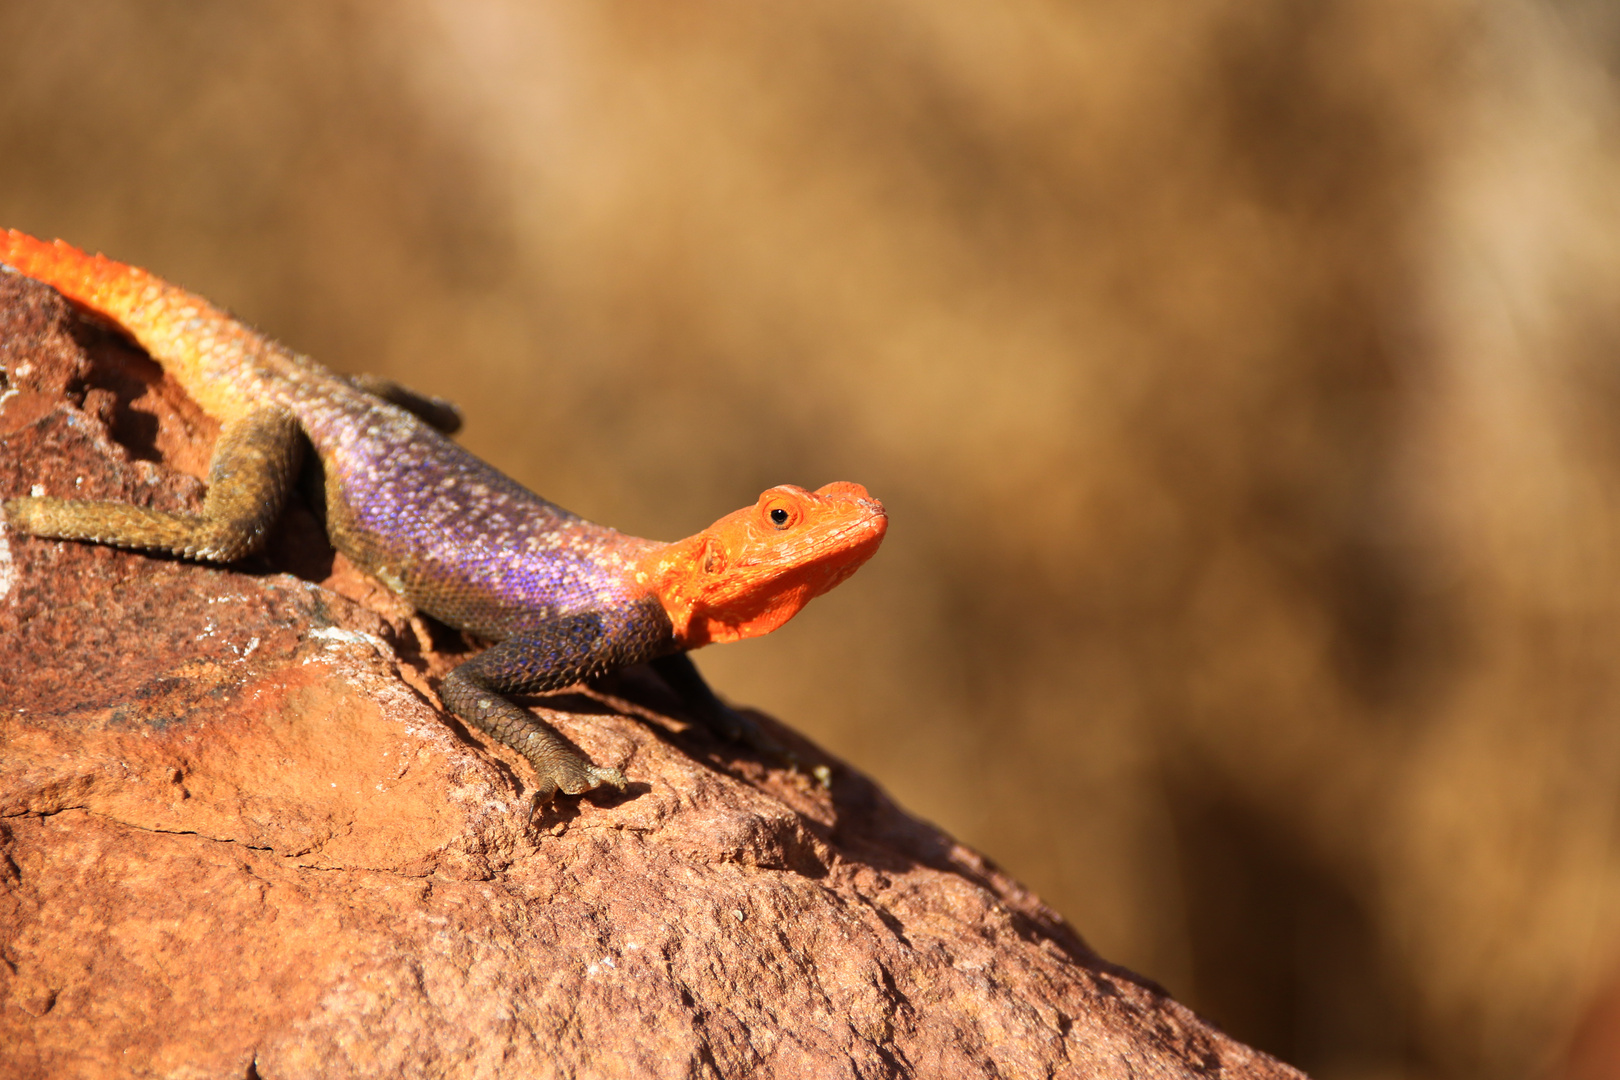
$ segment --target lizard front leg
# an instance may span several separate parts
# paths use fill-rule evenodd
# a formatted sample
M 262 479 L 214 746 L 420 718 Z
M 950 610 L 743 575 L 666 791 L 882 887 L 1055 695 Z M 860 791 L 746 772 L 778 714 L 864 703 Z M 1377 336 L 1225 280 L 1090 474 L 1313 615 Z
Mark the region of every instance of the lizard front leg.
M 439 692 L 444 705 L 453 713 L 525 756 L 537 773 L 537 800 L 546 801 L 558 791 L 576 795 L 605 784 L 624 790 L 626 779 L 618 769 L 594 766 L 558 736 L 550 727 L 504 698 L 503 693 L 542 692 L 572 684 L 585 674 L 575 657 L 558 658 L 554 650 L 557 640 L 579 639 L 565 627 L 559 632 L 510 638 L 454 669 L 441 682 Z
M 304 439 L 298 421 L 286 410 L 273 406 L 255 411 L 221 429 L 210 465 L 208 488 L 200 514 L 160 511 L 119 502 L 33 497 L 16 498 L 3 504 L 8 522 L 19 531 L 43 538 L 83 540 L 123 547 L 160 551 L 215 562 L 230 562 L 257 551 L 281 512 L 298 471 Z

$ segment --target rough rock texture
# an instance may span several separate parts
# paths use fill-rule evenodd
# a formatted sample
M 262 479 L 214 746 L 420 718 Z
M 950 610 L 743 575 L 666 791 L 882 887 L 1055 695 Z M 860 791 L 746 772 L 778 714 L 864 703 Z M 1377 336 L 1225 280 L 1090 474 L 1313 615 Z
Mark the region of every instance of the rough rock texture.
M 894 807 L 871 782 L 797 741 L 802 755 L 831 767 L 830 789 L 688 727 L 662 686 L 644 671 L 549 701 L 561 730 L 596 760 L 625 769 L 629 792 L 533 806 L 525 764 L 438 710 L 430 681 L 474 646 L 404 610 L 325 546 L 312 516 L 295 507 L 263 556 L 230 570 L 0 532 L 0 1077 L 159 1076 L 1298 1076 L 1294 1071 L 1229 1039 L 1140 979 L 1098 959 L 1050 909 L 983 859 Z M 0 497 L 29 492 L 195 505 L 213 427 L 147 359 L 75 316 L 50 290 L 0 272 Z

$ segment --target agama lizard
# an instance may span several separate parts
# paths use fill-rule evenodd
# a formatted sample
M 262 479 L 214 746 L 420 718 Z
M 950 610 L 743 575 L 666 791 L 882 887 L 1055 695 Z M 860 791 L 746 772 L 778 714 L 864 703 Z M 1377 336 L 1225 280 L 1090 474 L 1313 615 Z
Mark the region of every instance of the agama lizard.
M 264 336 L 202 299 L 135 267 L 8 229 L 0 235 L 0 262 L 54 287 L 75 304 L 112 322 L 151 354 L 203 409 L 221 422 L 200 514 L 172 513 L 120 503 L 25 497 L 3 503 L 8 522 L 22 533 L 152 550 L 219 563 L 240 559 L 261 547 L 297 479 L 306 443 L 320 459 L 326 529 L 334 547 L 421 611 L 496 644 L 449 672 L 437 689 L 447 709 L 524 755 L 536 770 L 538 798 L 626 784 L 618 769 L 595 766 L 505 694 L 550 692 L 632 664 L 648 662 L 720 732 L 734 738 L 758 737 L 745 719 L 719 702 L 685 654 L 691 648 L 768 633 L 851 574 L 877 550 L 888 524 L 883 506 L 860 485 L 840 481 L 813 491 L 785 484 L 685 540 L 662 544 L 591 523 L 539 497 L 445 437 L 460 422 L 452 407 L 384 380 L 341 377 Z

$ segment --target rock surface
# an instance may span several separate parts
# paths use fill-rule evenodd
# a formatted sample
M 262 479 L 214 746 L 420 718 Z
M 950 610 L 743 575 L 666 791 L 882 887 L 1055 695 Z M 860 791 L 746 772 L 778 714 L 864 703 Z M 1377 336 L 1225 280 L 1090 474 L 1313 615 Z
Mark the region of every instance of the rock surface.
M 831 768 L 831 786 L 776 768 L 681 721 L 677 703 L 643 670 L 544 703 L 567 738 L 632 779 L 629 792 L 533 806 L 525 763 L 438 709 L 432 681 L 476 646 L 404 609 L 327 547 L 311 514 L 295 506 L 263 555 L 230 570 L 0 532 L 0 1077 L 603 1076 L 1173 1076 L 1288 1077 L 1299 1073 L 1224 1036 L 1147 982 L 1099 959 L 1053 911 L 978 855 L 902 813 L 870 782 L 778 727 L 806 758 Z M 197 505 L 213 426 L 149 360 L 75 314 L 49 289 L 0 271 L 0 498 L 30 492 L 122 499 L 175 508 Z

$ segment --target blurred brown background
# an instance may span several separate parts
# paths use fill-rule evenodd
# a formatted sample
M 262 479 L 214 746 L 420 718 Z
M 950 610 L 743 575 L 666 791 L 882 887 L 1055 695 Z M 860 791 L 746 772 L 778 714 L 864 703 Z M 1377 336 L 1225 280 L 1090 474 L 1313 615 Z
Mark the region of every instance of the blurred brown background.
M 889 504 L 893 528 L 877 560 L 779 634 L 698 657 L 721 691 L 797 725 L 1035 886 L 1107 956 L 1149 974 L 1235 1033 L 1326 1078 L 1620 1076 L 1620 227 L 1620 8 L 1600 0 L 1273 0 L 558 4 L 416 0 L 387 4 L 0 4 L 0 222 L 110 253 L 194 288 L 338 369 L 379 371 L 462 402 L 471 418 L 464 442 L 546 495 L 592 518 L 658 538 L 684 536 L 778 482 L 862 481 Z

